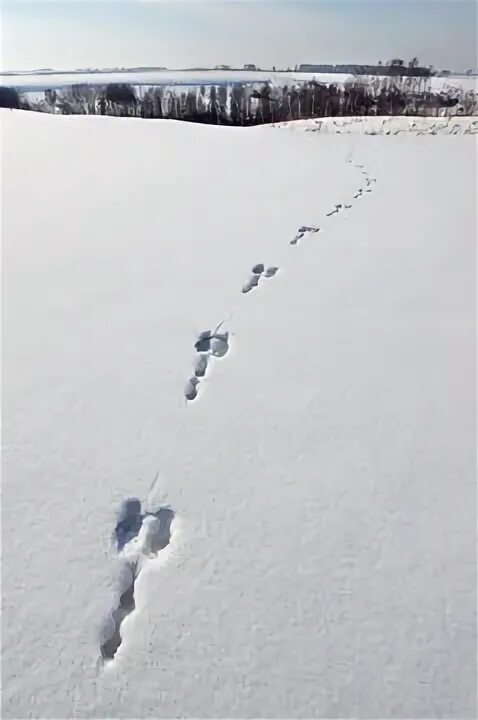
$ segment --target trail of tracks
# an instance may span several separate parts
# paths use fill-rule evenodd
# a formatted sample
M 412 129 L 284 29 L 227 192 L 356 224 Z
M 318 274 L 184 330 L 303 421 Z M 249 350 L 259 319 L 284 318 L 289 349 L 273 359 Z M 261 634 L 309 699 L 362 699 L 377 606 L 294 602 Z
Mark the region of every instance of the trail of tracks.
M 225 357 L 230 350 L 232 331 L 223 327 L 227 323 L 223 319 L 214 330 L 207 329 L 200 332 L 194 344 L 194 349 L 196 353 L 193 372 L 186 382 L 184 388 L 184 396 L 187 404 L 197 400 L 201 397 L 201 381 L 212 373 L 214 362 Z M 360 175 L 360 181 L 347 202 L 338 203 L 325 215 L 324 224 L 312 226 L 303 225 L 298 228 L 296 234 L 288 241 L 290 246 L 295 248 L 303 242 L 310 240 L 318 234 L 326 230 L 327 219 L 352 209 L 355 202 L 372 192 L 375 186 L 376 180 L 362 164 L 356 164 L 349 158 L 347 162 L 353 164 Z M 241 291 L 243 295 L 260 291 L 260 285 L 284 271 L 276 265 L 267 266 L 263 263 L 257 263 L 252 266 L 251 274 L 242 287 Z M 232 318 L 235 311 L 229 314 L 228 323 Z

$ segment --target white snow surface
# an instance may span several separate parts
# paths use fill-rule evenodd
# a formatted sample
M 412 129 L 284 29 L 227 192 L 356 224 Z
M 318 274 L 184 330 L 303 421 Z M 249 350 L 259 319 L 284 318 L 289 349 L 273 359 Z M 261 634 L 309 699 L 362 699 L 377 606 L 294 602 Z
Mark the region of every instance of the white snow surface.
M 275 85 L 282 85 L 292 82 L 301 82 L 315 80 L 326 84 L 352 82 L 354 78 L 353 74 L 331 73 L 306 73 L 293 71 L 289 72 L 230 70 L 185 70 L 181 71 L 167 70 L 159 71 L 97 72 L 93 73 L 83 72 L 36 74 L 0 75 L 0 85 L 37 89 L 51 88 L 77 84 L 86 84 L 90 85 L 114 83 L 138 85 L 172 85 L 250 83 L 257 83 L 266 82 Z
M 3 165 L 3 375 L 2 572 L 3 718 L 200 717 L 472 718 L 476 713 L 475 435 L 476 431 L 476 137 L 337 135 L 205 126 L 179 123 L 2 111 Z M 169 504 L 176 514 L 170 545 L 146 563 L 136 583 L 136 609 L 121 625 L 123 641 L 114 660 L 103 669 L 98 662 L 101 629 L 116 597 L 121 568 L 111 538 L 119 504 L 129 495 L 145 499 L 157 470 L 160 476 L 152 500 Z M 194 368 L 196 335 L 224 320 L 231 351 L 211 363 L 196 400 L 186 405 L 183 389 Z M 240 293 L 256 262 L 280 269 L 246 294 Z M 289 245 L 302 224 L 322 228 Z M 376 179 L 369 194 L 353 199 L 366 177 Z M 353 205 L 327 218 L 337 204 Z
M 478 134 L 478 120 L 471 116 L 462 117 L 458 116 L 425 117 L 397 116 L 386 117 L 382 116 L 358 116 L 354 117 L 332 117 L 286 121 L 272 124 L 274 128 L 328 134 L 389 135 L 410 134 L 423 135 L 427 134 L 432 135 Z
M 22 89 L 40 90 L 78 84 L 103 85 L 110 83 L 123 83 L 135 85 L 172 85 L 251 83 L 268 83 L 279 86 L 289 83 L 296 83 L 314 81 L 326 84 L 343 84 L 365 81 L 369 83 L 379 80 L 392 83 L 398 80 L 390 76 L 357 76 L 351 73 L 310 73 L 294 71 L 284 71 L 278 72 L 263 70 L 256 71 L 238 70 L 206 70 L 170 70 L 85 72 L 81 71 L 71 72 L 56 72 L 40 73 L 31 72 L 0 74 L 0 86 L 13 86 Z M 478 78 L 474 76 L 451 76 L 443 77 L 433 76 L 423 79 L 424 86 L 435 92 L 443 92 L 453 94 L 457 91 L 478 93 Z

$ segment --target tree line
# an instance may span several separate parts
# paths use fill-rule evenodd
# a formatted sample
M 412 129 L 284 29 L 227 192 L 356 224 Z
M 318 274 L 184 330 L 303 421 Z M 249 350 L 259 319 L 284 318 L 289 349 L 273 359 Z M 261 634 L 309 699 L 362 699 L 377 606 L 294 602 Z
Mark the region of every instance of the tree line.
M 413 115 L 432 116 L 456 114 L 461 115 L 478 115 L 478 104 L 476 94 L 458 89 L 451 93 L 433 92 L 426 77 L 378 78 L 358 78 L 351 84 L 324 84 L 314 80 L 280 87 L 265 83 L 232 83 L 228 85 L 174 86 L 134 86 L 126 84 L 90 85 L 75 85 L 33 93 L 23 93 L 18 88 L 0 87 L 0 107 L 16 108 L 64 114 L 88 114 L 177 119 L 211 124 L 252 125 L 311 118 L 371 115 L 385 116 L 398 115 Z

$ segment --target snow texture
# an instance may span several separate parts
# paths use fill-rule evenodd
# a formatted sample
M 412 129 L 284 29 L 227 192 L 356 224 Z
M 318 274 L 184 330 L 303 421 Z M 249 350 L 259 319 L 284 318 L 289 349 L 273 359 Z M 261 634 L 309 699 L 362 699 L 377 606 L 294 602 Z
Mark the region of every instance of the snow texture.
M 476 550 L 475 546 L 476 332 L 476 137 L 367 136 L 359 133 L 333 136 L 266 127 L 247 129 L 3 111 L 3 433 L 2 513 L 3 529 L 3 718 L 202 717 L 472 718 L 476 715 Z M 184 389 L 202 353 L 197 344 L 206 343 L 207 368 L 194 401 L 185 400 Z M 240 289 L 257 263 L 281 269 L 245 295 Z M 169 508 L 167 544 L 153 545 L 160 528 L 154 518 Z

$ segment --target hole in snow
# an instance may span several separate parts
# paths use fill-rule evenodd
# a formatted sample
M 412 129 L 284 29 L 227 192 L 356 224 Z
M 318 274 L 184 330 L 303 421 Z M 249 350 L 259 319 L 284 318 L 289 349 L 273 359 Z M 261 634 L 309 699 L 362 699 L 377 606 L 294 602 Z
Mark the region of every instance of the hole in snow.
M 101 655 L 104 660 L 113 660 L 122 641 L 121 626 L 126 617 L 135 610 L 135 583 L 141 571 L 144 561 L 149 558 L 155 558 L 159 552 L 169 545 L 171 538 L 171 525 L 175 515 L 174 511 L 169 507 L 162 507 L 155 511 L 141 513 L 141 502 L 136 498 L 131 498 L 124 501 L 120 510 L 118 523 L 115 528 L 115 533 L 118 549 L 124 558 L 124 562 L 119 580 L 119 597 L 116 607 L 112 610 L 108 619 L 108 625 L 103 634 L 105 638 L 100 647 Z
M 256 274 L 252 274 L 248 281 L 243 285 L 242 289 L 242 293 L 245 294 L 249 292 L 251 290 L 258 285 L 259 281 L 260 275 Z

